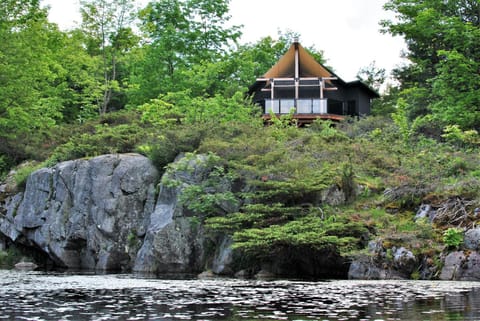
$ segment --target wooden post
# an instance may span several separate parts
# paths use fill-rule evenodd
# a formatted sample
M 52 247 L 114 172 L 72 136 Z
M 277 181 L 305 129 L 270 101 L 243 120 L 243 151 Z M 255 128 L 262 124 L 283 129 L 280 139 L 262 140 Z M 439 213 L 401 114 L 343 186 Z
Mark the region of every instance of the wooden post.
M 319 82 L 320 94 L 320 99 L 321 99 L 325 98 L 323 96 L 324 82 L 323 78 L 319 78 Z
M 297 104 L 299 97 L 299 56 L 298 39 L 295 43 L 295 80 L 294 78 L 295 84 L 295 106 L 293 107 L 297 108 L 298 107 Z
M 274 79 L 272 78 L 270 79 L 271 83 L 271 97 L 270 110 L 268 110 L 269 113 L 271 109 L 274 114 L 274 107 L 273 109 L 274 103 Z

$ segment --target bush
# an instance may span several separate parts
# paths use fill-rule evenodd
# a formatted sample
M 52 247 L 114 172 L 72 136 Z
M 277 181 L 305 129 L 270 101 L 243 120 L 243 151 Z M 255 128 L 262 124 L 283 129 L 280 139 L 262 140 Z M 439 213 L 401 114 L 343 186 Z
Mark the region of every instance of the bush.
M 21 190 L 25 190 L 27 180 L 31 173 L 32 173 L 36 170 L 42 167 L 42 164 L 39 164 L 34 162 L 30 162 L 19 166 L 16 170 L 15 173 L 14 178 L 18 188 Z
M 200 126 L 195 127 L 193 126 L 179 126 L 174 130 L 167 129 L 160 135 L 155 138 L 150 140 L 147 144 L 143 145 L 137 150 L 144 153 L 145 155 L 149 157 L 158 170 L 162 172 L 167 165 L 175 160 L 178 155 L 182 153 L 192 152 L 197 149 L 205 135 L 205 130 Z
M 13 247 L 9 247 L 6 251 L 0 251 L 0 267 L 11 268 L 13 268 L 15 264 L 21 260 L 23 256 L 23 255 L 20 250 L 17 249 Z
M 463 230 L 462 230 L 458 228 L 449 228 L 444 232 L 443 237 L 443 241 L 446 246 L 452 248 L 456 248 L 463 243 L 464 237 Z
M 52 165 L 58 162 L 85 157 L 92 157 L 104 154 L 117 153 L 125 153 L 135 151 L 137 145 L 146 138 L 147 132 L 136 123 L 130 124 L 122 124 L 115 126 L 111 126 L 106 123 L 94 126 L 94 133 L 85 133 L 71 137 L 67 142 L 57 147 L 47 161 L 47 165 Z

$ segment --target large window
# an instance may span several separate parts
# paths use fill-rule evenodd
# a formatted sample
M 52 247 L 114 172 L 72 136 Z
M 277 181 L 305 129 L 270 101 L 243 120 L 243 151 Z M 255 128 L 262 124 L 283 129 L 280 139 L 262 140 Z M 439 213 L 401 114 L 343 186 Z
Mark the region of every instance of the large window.
M 298 99 L 296 107 L 296 114 L 327 114 L 327 99 Z M 295 99 L 265 99 L 265 114 L 269 114 L 271 111 L 276 114 L 287 114 L 292 110 L 290 109 L 295 109 Z

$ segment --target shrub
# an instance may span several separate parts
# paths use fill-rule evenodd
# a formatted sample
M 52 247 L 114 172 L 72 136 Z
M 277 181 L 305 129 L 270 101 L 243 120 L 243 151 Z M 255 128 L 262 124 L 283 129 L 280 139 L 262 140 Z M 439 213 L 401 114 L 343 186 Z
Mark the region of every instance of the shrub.
M 152 139 L 145 145 L 142 146 L 140 151 L 143 151 L 151 160 L 158 170 L 162 172 L 167 165 L 175 160 L 176 157 L 181 153 L 193 152 L 197 149 L 205 135 L 205 130 L 200 126 L 196 127 L 192 126 L 177 126 L 175 130 L 166 129 L 163 133 Z
M 440 135 L 449 143 L 455 146 L 460 147 L 478 147 L 480 144 L 480 137 L 479 133 L 475 130 L 471 130 L 463 131 L 459 125 L 449 125 L 444 128 L 444 135 Z
M 22 165 L 17 168 L 15 172 L 14 178 L 18 188 L 21 190 L 25 190 L 27 180 L 31 173 L 38 169 L 42 167 L 42 164 L 39 164 L 34 162 L 30 162 Z
M 456 248 L 463 243 L 464 237 L 463 231 L 461 229 L 457 228 L 449 228 L 444 232 L 443 237 L 443 241 L 446 246 Z
M 71 137 L 67 142 L 57 147 L 47 161 L 47 165 L 52 165 L 58 162 L 85 157 L 91 157 L 103 154 L 116 153 L 122 153 L 133 152 L 138 144 L 145 139 L 148 133 L 136 123 L 130 124 L 122 124 L 114 126 L 109 126 L 107 122 L 103 124 L 95 125 L 93 133 L 85 133 Z

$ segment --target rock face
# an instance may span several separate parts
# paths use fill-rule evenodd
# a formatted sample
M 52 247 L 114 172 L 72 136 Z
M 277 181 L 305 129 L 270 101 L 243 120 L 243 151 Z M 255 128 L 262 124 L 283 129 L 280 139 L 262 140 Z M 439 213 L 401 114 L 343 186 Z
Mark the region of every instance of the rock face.
M 181 159 L 176 162 L 182 162 L 179 167 L 184 169 L 165 174 L 162 181 L 175 181 L 174 187 L 167 184 L 160 184 L 160 191 L 157 203 L 153 213 L 149 216 L 145 239 L 140 249 L 133 270 L 157 273 L 172 272 L 188 273 L 203 271 L 205 263 L 205 257 L 203 245 L 205 240 L 202 226 L 196 217 L 190 214 L 179 202 L 180 194 L 187 185 L 200 183 L 208 169 L 205 163 L 207 159 L 201 154 L 192 159 Z
M 38 170 L 29 177 L 25 192 L 8 197 L 1 206 L 4 215 L 0 215 L 0 233 L 14 242 L 41 250 L 58 266 L 76 269 L 127 270 L 132 269 L 149 272 L 181 272 L 198 271 L 203 268 L 202 230 L 191 222 L 191 218 L 183 216 L 182 207 L 176 203 L 182 187 L 170 188 L 160 185 L 160 195 L 156 196 L 156 186 L 159 180 L 158 172 L 146 157 L 136 154 L 123 155 L 106 155 L 87 160 L 77 160 L 60 163 L 53 167 Z M 187 173 L 182 173 L 187 181 L 193 177 Z
M 464 244 L 463 244 L 466 249 L 473 250 L 473 251 L 480 250 L 480 228 L 474 228 L 476 229 L 471 229 L 466 231 L 464 237 Z
M 441 272 L 440 277 L 441 280 L 449 280 L 472 281 L 480 281 L 480 254 L 476 252 L 466 251 L 457 251 L 451 253 L 446 256 L 444 266 Z
M 364 255 L 360 256 L 351 262 L 348 272 L 348 278 L 351 279 L 377 280 L 388 279 L 408 279 L 410 275 L 418 265 L 417 259 L 412 252 L 403 247 L 398 248 L 394 247 L 390 249 L 391 253 L 391 258 L 388 258 L 387 250 L 383 248 L 381 241 L 370 241 L 368 245 L 369 255 Z
M 437 213 L 436 209 L 431 206 L 433 205 L 427 204 L 422 204 L 419 208 L 415 216 L 415 220 L 423 219 L 425 218 L 429 220 L 429 222 L 432 222 L 435 218 Z

